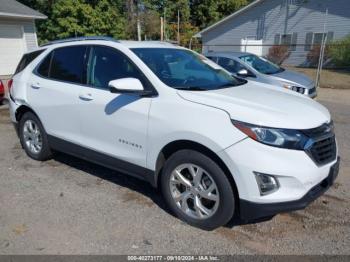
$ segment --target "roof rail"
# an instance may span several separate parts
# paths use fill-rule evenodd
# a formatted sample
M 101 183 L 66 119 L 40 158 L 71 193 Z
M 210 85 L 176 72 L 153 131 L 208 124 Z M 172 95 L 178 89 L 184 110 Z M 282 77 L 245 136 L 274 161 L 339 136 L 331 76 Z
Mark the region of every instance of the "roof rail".
M 84 36 L 82 37 L 68 38 L 52 41 L 41 45 L 41 47 L 55 44 L 71 42 L 79 41 L 94 40 L 101 40 L 108 41 L 119 42 L 119 41 L 111 37 L 105 36 Z

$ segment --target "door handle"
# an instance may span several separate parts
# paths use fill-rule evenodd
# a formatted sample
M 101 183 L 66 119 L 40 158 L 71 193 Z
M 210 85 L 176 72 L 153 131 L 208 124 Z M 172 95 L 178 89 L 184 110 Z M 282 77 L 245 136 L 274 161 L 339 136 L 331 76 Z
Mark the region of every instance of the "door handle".
M 31 84 L 31 88 L 36 89 L 40 89 L 40 84 L 36 83 L 37 84 Z
M 92 94 L 82 94 L 78 96 L 80 97 L 79 98 L 84 101 L 92 101 L 93 99 Z

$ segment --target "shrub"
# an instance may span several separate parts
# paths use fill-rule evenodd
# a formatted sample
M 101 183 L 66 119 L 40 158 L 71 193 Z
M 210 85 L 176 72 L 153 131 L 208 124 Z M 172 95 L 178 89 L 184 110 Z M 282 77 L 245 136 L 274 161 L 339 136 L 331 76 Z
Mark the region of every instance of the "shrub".
M 330 47 L 330 55 L 334 63 L 337 67 L 350 67 L 350 35 L 345 38 L 334 42 Z
M 321 47 L 321 45 L 315 45 L 307 54 L 307 58 L 308 66 L 315 67 L 317 67 L 319 62 Z M 324 60 L 324 64 L 328 61 L 330 57 L 329 52 L 329 45 L 326 45 L 325 48 L 323 62 Z
M 267 56 L 268 60 L 269 60 L 274 63 L 279 65 L 281 64 L 289 57 L 290 53 L 288 46 L 284 45 L 275 45 L 270 48 Z

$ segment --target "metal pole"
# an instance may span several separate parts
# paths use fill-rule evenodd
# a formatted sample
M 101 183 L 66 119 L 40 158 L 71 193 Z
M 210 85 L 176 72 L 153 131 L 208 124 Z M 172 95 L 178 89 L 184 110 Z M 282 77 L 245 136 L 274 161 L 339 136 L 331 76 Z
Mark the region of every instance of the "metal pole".
M 166 8 L 164 5 L 164 11 L 163 18 L 164 16 L 163 21 L 163 23 L 164 37 L 165 42 L 167 40 L 166 31 Z
M 178 45 L 180 45 L 180 12 L 178 9 L 178 16 L 177 31 L 177 37 Z
M 139 41 L 143 40 L 141 38 L 141 29 L 140 16 L 139 1 L 137 1 L 137 13 L 136 11 L 137 17 L 137 33 L 138 41 Z
M 327 37 L 326 31 L 327 27 L 328 12 L 328 8 L 327 7 L 325 15 L 325 19 L 323 33 L 322 41 L 320 51 L 318 67 L 316 79 L 316 88 L 319 87 L 321 74 L 322 69 L 323 65 L 323 60 L 324 56 L 325 48 Z
M 160 31 L 161 29 L 160 35 L 161 33 L 161 41 L 164 41 L 164 26 L 163 17 L 159 18 L 161 19 L 161 28 Z

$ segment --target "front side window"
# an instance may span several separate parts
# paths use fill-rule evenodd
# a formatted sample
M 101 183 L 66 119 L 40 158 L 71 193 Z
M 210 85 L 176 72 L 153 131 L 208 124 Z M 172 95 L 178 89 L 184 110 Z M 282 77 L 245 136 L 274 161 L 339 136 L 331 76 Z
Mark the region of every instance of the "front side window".
M 233 59 L 228 58 L 224 57 L 220 57 L 218 63 L 221 66 L 227 70 L 232 73 L 237 73 L 242 69 L 246 69 L 239 63 Z
M 275 74 L 284 71 L 284 69 L 280 67 L 265 59 L 259 57 L 255 55 L 244 55 L 246 56 L 241 56 L 240 59 L 245 63 L 252 67 L 259 72 L 265 74 Z
M 108 89 L 108 83 L 113 80 L 124 78 L 136 78 L 140 80 L 144 86 L 148 86 L 144 78 L 141 74 L 139 70 L 125 55 L 118 51 L 114 49 L 106 47 L 100 46 L 93 46 L 89 60 L 89 68 L 87 73 L 88 85 L 98 88 L 103 89 Z
M 170 48 L 135 48 L 131 50 L 154 72 L 161 81 L 172 88 L 184 90 L 212 90 L 239 85 L 245 83 L 245 81 L 238 80 L 232 76 L 212 61 L 189 50 Z
M 59 48 L 54 50 L 52 56 L 49 77 L 56 80 L 60 80 L 74 83 L 78 83 L 85 84 L 85 60 L 86 56 L 87 46 L 68 46 L 70 47 Z

